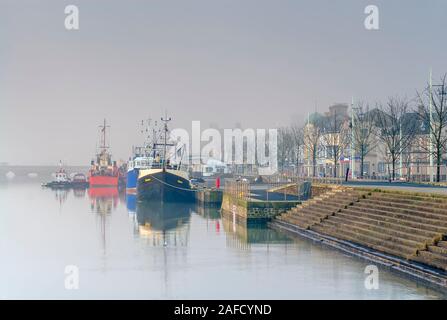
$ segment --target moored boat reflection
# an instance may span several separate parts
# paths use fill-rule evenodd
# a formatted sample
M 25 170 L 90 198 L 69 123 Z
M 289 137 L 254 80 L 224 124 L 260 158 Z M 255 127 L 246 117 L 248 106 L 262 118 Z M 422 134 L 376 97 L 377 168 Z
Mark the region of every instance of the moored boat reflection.
M 95 212 L 101 214 L 109 214 L 114 210 L 116 209 L 119 202 L 119 196 L 117 188 L 110 188 L 104 187 L 106 188 L 90 188 L 88 193 L 90 200 L 91 209 Z
M 129 215 L 133 215 L 136 214 L 137 198 L 136 194 L 134 194 L 126 193 L 126 204 L 127 210 Z
M 84 198 L 86 195 L 87 188 L 74 188 L 73 191 L 74 196 L 77 198 Z
M 193 204 L 185 203 L 173 203 L 171 202 L 165 203 L 158 201 L 145 201 L 141 202 L 138 202 L 136 207 L 137 219 L 137 227 L 139 236 L 142 238 L 148 239 L 151 245 L 156 246 L 185 246 L 188 240 L 190 216 L 193 208 Z
M 234 215 L 225 213 L 222 216 L 223 229 L 227 235 L 227 245 L 230 247 L 237 247 L 243 249 L 247 249 L 254 244 L 281 244 L 291 242 L 293 242 L 292 238 L 288 237 L 288 236 L 273 229 L 268 228 L 265 223 L 244 223 L 236 219 Z

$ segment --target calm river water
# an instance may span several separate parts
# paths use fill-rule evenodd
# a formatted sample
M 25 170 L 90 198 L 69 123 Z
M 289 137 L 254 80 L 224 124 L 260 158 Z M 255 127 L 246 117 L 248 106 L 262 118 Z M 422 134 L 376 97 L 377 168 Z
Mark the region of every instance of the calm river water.
M 365 268 L 369 263 L 303 239 L 293 239 L 266 228 L 244 228 L 222 218 L 217 210 L 183 206 L 179 207 L 139 204 L 123 195 L 84 191 L 54 191 L 42 188 L 36 183 L 13 182 L 0 184 L 0 298 L 115 299 L 177 299 L 315 299 L 433 299 L 446 298 L 443 294 L 385 269 L 379 267 L 379 290 L 365 290 Z M 66 289 L 67 278 L 75 275 L 66 266 L 73 266 L 78 271 L 79 289 Z

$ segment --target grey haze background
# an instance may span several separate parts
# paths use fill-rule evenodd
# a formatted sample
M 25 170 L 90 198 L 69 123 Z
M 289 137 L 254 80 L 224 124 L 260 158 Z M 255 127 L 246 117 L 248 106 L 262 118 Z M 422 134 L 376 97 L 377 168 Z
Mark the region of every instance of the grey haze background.
M 202 120 L 202 126 L 234 127 L 239 122 L 245 127 L 267 128 L 304 120 L 308 112 L 325 110 L 330 103 L 349 101 L 352 95 L 358 99 L 376 101 L 395 94 L 411 96 L 426 84 L 429 66 L 433 66 L 435 79 L 447 71 L 446 42 L 447 1 L 362 1 L 210 0 L 169 1 L 36 1 L 0 0 L 0 160 L 15 164 L 57 164 L 60 158 L 67 164 L 88 164 L 95 151 L 99 124 L 105 116 L 111 124 L 111 143 L 115 158 L 127 159 L 132 144 L 138 143 L 138 121 L 149 116 L 158 117 L 166 109 L 175 118 L 171 126 L 190 128 L 191 120 Z M 364 7 L 369 4 L 377 4 L 380 10 L 380 31 L 364 30 Z M 64 7 L 73 3 L 80 8 L 80 31 L 67 31 L 64 27 Z

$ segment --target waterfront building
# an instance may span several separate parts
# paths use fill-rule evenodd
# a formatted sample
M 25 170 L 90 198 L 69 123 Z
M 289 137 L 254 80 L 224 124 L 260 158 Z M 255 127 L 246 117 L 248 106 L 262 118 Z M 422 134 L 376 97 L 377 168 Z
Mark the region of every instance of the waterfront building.
M 389 179 L 391 167 L 389 155 L 383 142 L 376 136 L 372 148 L 365 157 L 363 167 L 363 173 L 361 172 L 360 157 L 358 153 L 354 153 L 354 162 L 351 161 L 350 125 L 351 121 L 348 104 L 339 103 L 330 106 L 328 111 L 322 114 L 317 112 L 310 114 L 304 127 L 303 142 L 298 160 L 293 160 L 294 165 L 299 164 L 300 167 L 294 170 L 299 176 L 335 177 L 344 178 L 349 167 L 351 178 L 353 169 L 355 178 L 361 177 L 368 179 Z M 429 147 L 430 139 L 428 125 L 419 117 L 417 112 L 408 112 L 403 120 L 412 123 L 411 130 L 415 130 L 414 137 L 409 145 L 401 153 L 397 162 L 396 179 L 414 181 L 430 181 L 430 173 Z M 445 159 L 441 168 L 441 181 L 447 181 L 447 156 L 444 155 Z M 380 112 L 377 108 L 367 112 Z M 287 168 L 289 164 L 285 163 L 282 168 Z M 338 162 L 335 165 L 335 156 Z M 350 168 L 353 162 L 355 167 Z M 376 130 L 381 130 L 377 125 Z M 432 172 L 437 172 L 435 167 Z

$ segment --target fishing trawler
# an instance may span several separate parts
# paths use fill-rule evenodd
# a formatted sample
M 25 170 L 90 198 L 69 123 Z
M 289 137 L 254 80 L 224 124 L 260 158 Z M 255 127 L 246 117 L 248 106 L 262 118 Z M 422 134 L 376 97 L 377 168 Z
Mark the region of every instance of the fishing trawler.
M 89 188 L 100 187 L 110 187 L 117 188 L 119 184 L 120 178 L 120 171 L 115 161 L 112 162 L 112 158 L 109 152 L 109 147 L 106 143 L 106 131 L 109 126 L 106 125 L 106 120 L 104 119 L 103 125 L 99 126 L 101 134 L 100 142 L 100 146 L 98 154 L 96 155 L 96 159 L 91 161 L 91 167 L 89 171 Z
M 171 119 L 166 117 L 161 119 L 163 123 L 163 128 L 162 132 L 163 138 L 163 142 L 154 144 L 152 152 L 154 154 L 154 158 L 149 167 L 144 169 L 139 170 L 137 185 L 137 198 L 141 201 L 145 200 L 167 202 L 191 202 L 195 200 L 194 192 L 189 179 L 189 174 L 186 167 L 182 163 L 183 153 L 185 146 L 180 146 L 180 148 L 176 145 L 168 142 L 168 134 L 169 132 L 167 124 Z M 168 156 L 168 146 L 174 154 Z M 177 160 L 178 153 L 180 160 Z

